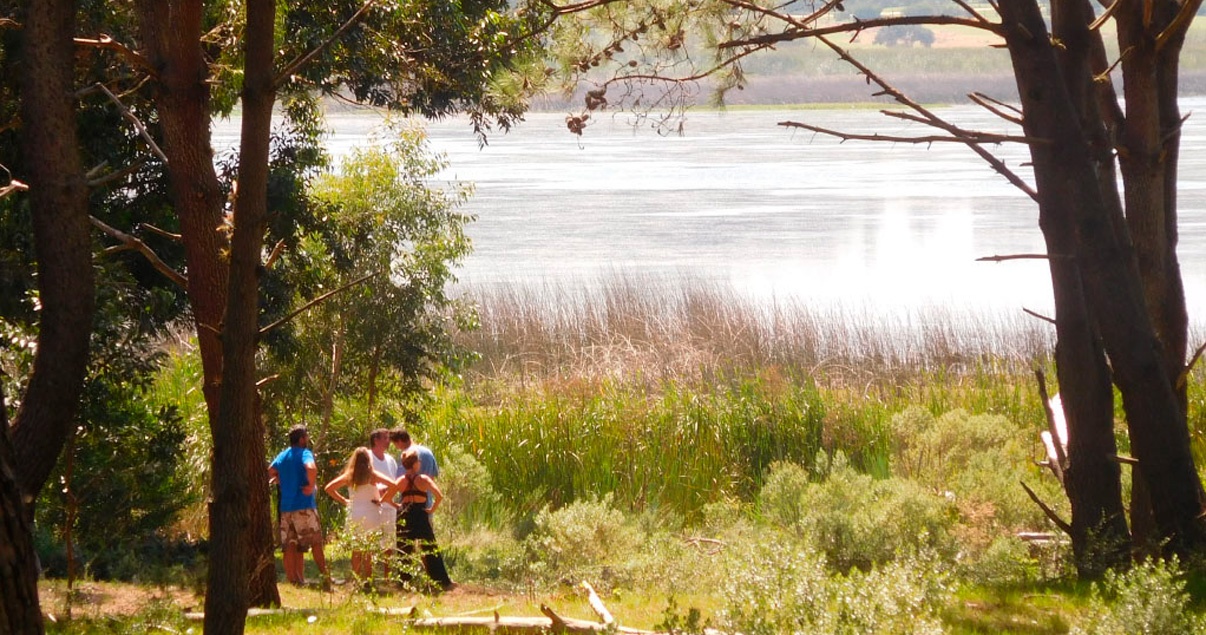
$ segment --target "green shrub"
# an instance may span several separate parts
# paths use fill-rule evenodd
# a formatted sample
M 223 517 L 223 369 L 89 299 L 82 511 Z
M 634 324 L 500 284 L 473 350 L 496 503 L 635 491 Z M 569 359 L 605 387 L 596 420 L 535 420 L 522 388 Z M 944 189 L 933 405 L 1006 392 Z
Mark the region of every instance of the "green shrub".
M 512 519 L 512 515 L 493 487 L 491 475 L 477 459 L 455 443 L 444 447 L 439 456 L 440 468 L 439 486 L 444 496 L 441 516 L 463 529 L 470 529 L 478 525 L 484 525 L 495 528 L 502 527 Z
M 849 575 L 830 575 L 823 556 L 807 547 L 801 549 L 774 542 L 763 542 L 754 545 L 730 563 L 724 591 L 729 603 L 716 617 L 724 632 L 740 632 L 749 635 L 776 635 L 783 633 L 943 633 L 938 615 L 950 598 L 947 574 L 929 557 L 910 557 L 864 573 L 854 569 Z
M 1189 612 L 1190 600 L 1178 562 L 1174 560 L 1166 562 L 1147 561 L 1137 565 L 1125 573 L 1108 572 L 1102 583 L 1094 585 L 1089 614 L 1085 620 L 1071 628 L 1072 635 L 1199 635 L 1206 632 L 1206 620 L 1200 615 Z
M 891 424 L 895 459 L 893 472 L 937 491 L 952 493 L 966 523 L 976 525 L 975 534 L 965 533 L 961 538 L 972 550 L 986 548 L 995 536 L 1046 527 L 1048 522 L 1040 509 L 1030 501 L 1019 483 L 1026 482 L 1040 493 L 1045 500 L 1057 505 L 1065 499 L 1056 481 L 1037 471 L 1031 451 L 1037 437 L 1036 430 L 1018 426 L 1000 415 L 973 415 L 963 410 L 954 410 L 937 417 L 919 407 L 911 407 L 894 416 Z
M 774 470 L 760 498 L 764 520 L 794 530 L 797 535 L 812 542 L 833 569 L 844 571 L 854 568 L 867 570 L 905 555 L 929 549 L 947 559 L 953 559 L 957 547 L 950 533 L 956 518 L 952 504 L 943 497 L 931 493 L 911 481 L 896 478 L 878 479 L 854 471 L 840 452 L 830 461 L 818 458 L 823 480 L 811 482 L 805 480 L 800 468 L 781 464 Z
M 535 517 L 535 529 L 524 541 L 534 577 L 547 579 L 560 578 L 576 581 L 582 579 L 599 579 L 604 569 L 609 569 L 608 574 L 615 575 L 615 567 L 628 563 L 634 549 L 639 543 L 637 532 L 626 525 L 623 513 L 612 507 L 612 496 L 606 495 L 601 499 L 580 500 L 558 510 L 544 509 Z

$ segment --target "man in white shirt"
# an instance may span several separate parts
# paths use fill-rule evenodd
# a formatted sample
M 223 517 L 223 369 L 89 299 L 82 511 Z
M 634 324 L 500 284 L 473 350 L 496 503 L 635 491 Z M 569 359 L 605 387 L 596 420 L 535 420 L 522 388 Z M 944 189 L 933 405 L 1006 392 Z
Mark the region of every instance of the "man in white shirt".
M 375 430 L 370 434 L 369 447 L 373 469 L 391 479 L 397 479 L 398 466 L 394 457 L 388 452 L 390 444 L 390 430 L 380 428 Z M 389 580 L 389 563 L 396 548 L 396 539 L 394 532 L 388 528 L 395 528 L 397 523 L 397 505 L 395 500 L 383 501 L 380 507 L 382 521 L 382 548 L 384 557 L 380 558 L 382 565 L 384 578 Z M 385 488 L 379 485 L 380 490 Z

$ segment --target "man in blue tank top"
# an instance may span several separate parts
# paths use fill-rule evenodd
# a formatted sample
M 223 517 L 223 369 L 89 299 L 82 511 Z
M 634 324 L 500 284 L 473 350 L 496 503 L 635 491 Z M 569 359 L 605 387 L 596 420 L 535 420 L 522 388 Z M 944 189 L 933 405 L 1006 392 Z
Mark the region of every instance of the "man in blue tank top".
M 280 453 L 273 461 L 268 469 L 271 480 L 280 484 L 280 537 L 284 553 L 283 560 L 286 576 L 289 582 L 296 585 L 304 585 L 304 552 L 306 548 L 312 549 L 315 562 L 322 576 L 324 588 L 329 588 L 330 579 L 323 550 L 323 536 L 317 513 L 315 496 L 317 469 L 313 453 L 307 446 L 310 441 L 305 427 L 295 427 L 289 434 L 290 447 Z

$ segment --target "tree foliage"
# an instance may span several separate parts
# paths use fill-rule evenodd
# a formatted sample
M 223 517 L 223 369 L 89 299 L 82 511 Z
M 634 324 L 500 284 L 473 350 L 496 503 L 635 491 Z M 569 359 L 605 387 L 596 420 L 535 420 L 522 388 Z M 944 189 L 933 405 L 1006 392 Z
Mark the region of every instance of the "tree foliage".
M 370 411 L 379 395 L 412 396 L 422 392 L 423 381 L 459 368 L 466 357 L 451 341 L 456 328 L 471 325 L 474 317 L 469 307 L 449 295 L 448 284 L 454 280 L 453 268 L 471 249 L 464 227 L 472 218 L 458 211 L 469 192 L 461 186 L 446 190 L 428 184 L 445 165 L 442 158 L 429 154 L 421 131 L 395 124 L 384 131 L 385 138 L 351 152 L 338 171 L 317 177 L 309 191 L 316 221 L 298 230 L 297 247 L 281 260 L 282 287 L 303 290 L 314 295 L 352 285 L 287 323 L 288 340 L 274 347 L 277 370 L 283 379 L 271 387 L 282 410 L 297 411 L 297 404 L 320 404 L 327 393 L 368 399 Z M 294 305 L 307 301 L 305 294 L 293 298 Z M 287 393 L 302 400 L 282 398 Z

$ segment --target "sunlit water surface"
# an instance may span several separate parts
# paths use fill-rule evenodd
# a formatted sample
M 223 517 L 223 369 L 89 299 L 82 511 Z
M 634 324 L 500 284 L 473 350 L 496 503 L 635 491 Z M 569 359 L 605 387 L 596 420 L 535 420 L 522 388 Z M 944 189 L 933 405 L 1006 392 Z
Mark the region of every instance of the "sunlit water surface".
M 589 288 L 609 279 L 691 279 L 718 283 L 752 299 L 845 307 L 877 313 L 910 312 L 937 307 L 975 313 L 1050 312 L 1051 289 L 1044 261 L 976 262 L 982 256 L 1044 253 L 1036 204 L 965 147 L 953 143 L 845 142 L 776 125 L 788 120 L 855 132 L 903 137 L 933 134 L 932 130 L 864 109 L 834 110 L 691 112 L 680 135 L 662 136 L 620 115 L 597 118 L 581 138 L 567 132 L 563 114 L 535 113 L 507 134 L 493 134 L 482 148 L 463 117 L 427 124 L 431 149 L 446 154 L 450 165 L 440 178 L 474 183 L 475 194 L 464 209 L 478 218 L 470 227 L 475 249 L 458 274 L 463 285 Z M 1186 123 L 1182 152 L 1180 257 L 1191 311 L 1198 321 L 1206 304 L 1206 120 L 1192 115 Z M 331 114 L 328 147 L 336 157 L 363 144 L 382 118 L 372 113 Z M 963 127 L 1007 131 L 1000 119 L 969 105 L 936 111 Z M 1003 145 L 992 150 L 1029 183 L 1023 147 Z M 214 129 L 217 147 L 233 145 L 238 127 L 223 121 Z M 1185 113 L 1203 109 L 1206 98 L 1185 100 Z

